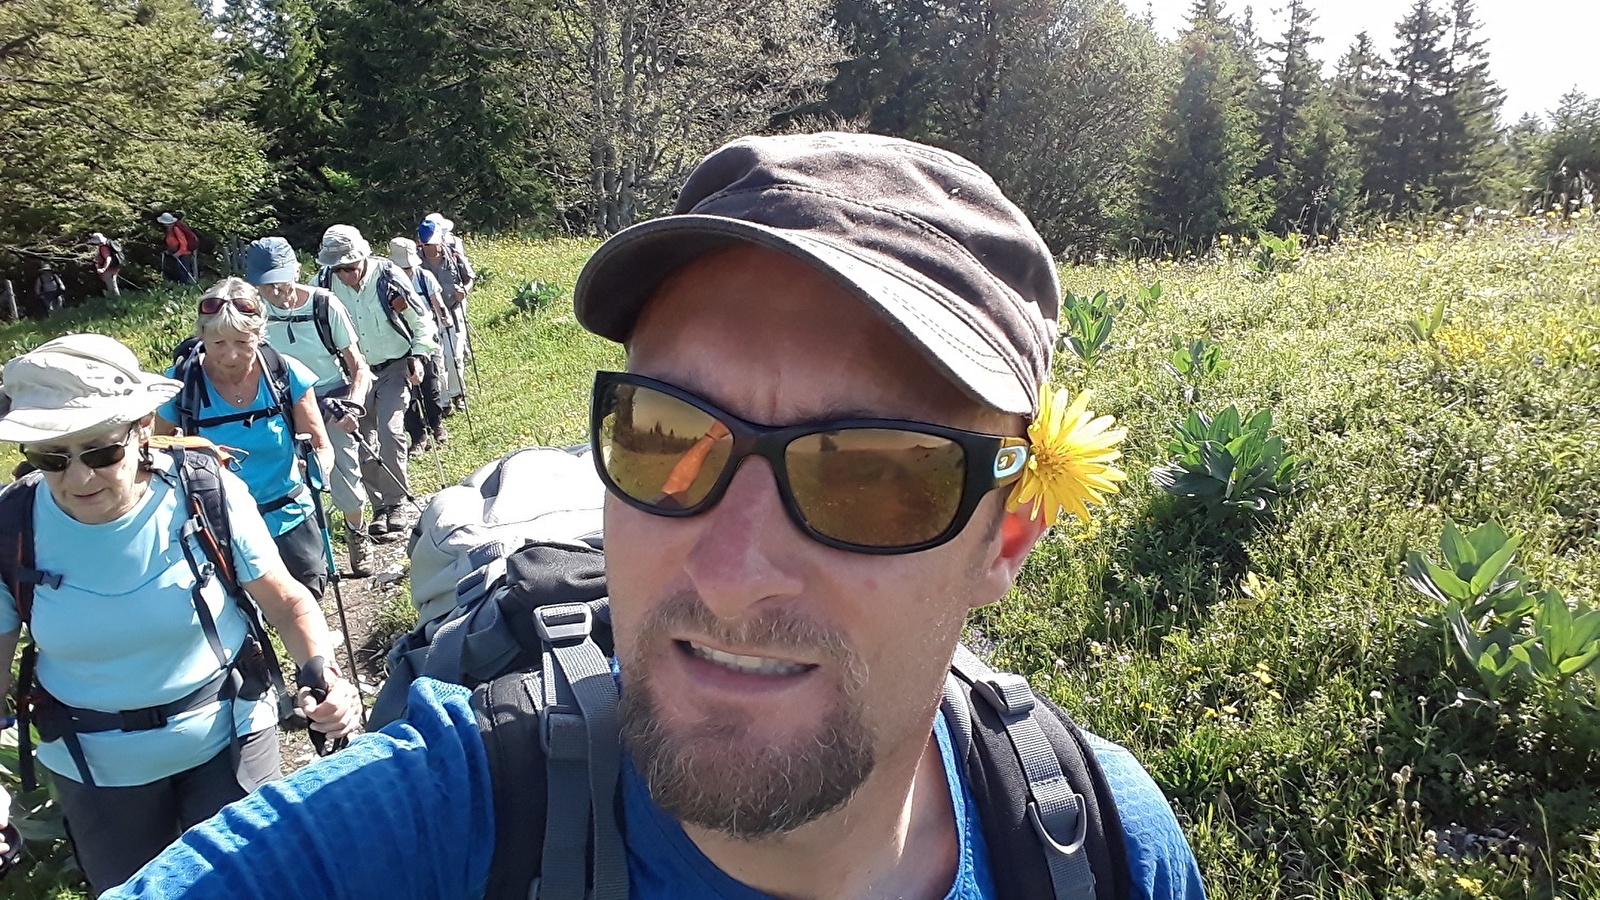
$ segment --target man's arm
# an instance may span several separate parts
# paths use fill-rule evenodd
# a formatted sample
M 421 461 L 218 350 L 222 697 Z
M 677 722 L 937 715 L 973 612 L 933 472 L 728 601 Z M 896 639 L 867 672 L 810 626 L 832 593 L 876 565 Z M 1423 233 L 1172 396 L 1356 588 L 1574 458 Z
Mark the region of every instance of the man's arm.
M 421 679 L 411 688 L 410 717 L 357 740 L 350 747 L 265 786 L 187 832 L 126 883 L 102 896 L 108 900 L 175 898 L 193 900 L 478 900 L 485 889 L 495 836 L 487 761 L 465 688 Z

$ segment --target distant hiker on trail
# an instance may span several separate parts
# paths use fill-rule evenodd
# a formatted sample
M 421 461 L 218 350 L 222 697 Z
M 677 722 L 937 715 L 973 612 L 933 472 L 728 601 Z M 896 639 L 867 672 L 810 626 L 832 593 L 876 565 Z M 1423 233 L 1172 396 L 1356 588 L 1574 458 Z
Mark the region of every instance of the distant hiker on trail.
M 1116 489 L 1119 432 L 1050 385 L 1061 293 L 1054 256 L 1026 217 L 974 163 L 936 148 L 868 134 L 745 137 L 710 154 L 690 175 L 673 212 L 614 235 L 588 261 L 573 290 L 576 321 L 626 348 L 626 371 L 596 373 L 591 400 L 591 455 L 606 490 L 603 548 L 545 543 L 507 561 L 508 593 L 477 610 L 517 617 L 502 630 L 441 627 L 427 670 L 456 674 L 471 637 L 507 637 L 528 660 L 488 674 L 476 690 L 422 676 L 412 684 L 405 718 L 241 801 L 189 833 L 112 896 L 116 898 L 418 900 L 497 898 L 824 898 L 828 900 L 1203 900 L 1199 868 L 1166 797 L 1129 751 L 1081 730 L 1021 676 L 994 671 L 958 643 L 969 612 L 1005 598 L 1049 524 Z
M 119 242 L 109 239 L 101 233 L 96 232 L 91 235 L 90 242 L 96 246 L 96 252 L 94 265 L 96 273 L 104 284 L 104 295 L 113 297 L 120 296 L 118 277 L 125 260 L 122 248 Z
M 63 280 L 50 264 L 44 264 L 34 282 L 33 295 L 35 299 L 44 310 L 47 316 L 62 308 L 66 297 L 67 289 Z
M 180 383 L 142 370 L 132 351 L 103 334 L 76 334 L 51 341 L 4 365 L 0 441 L 17 442 L 35 472 L 4 488 L 0 500 L 0 696 L 16 688 L 23 737 L 35 727 L 42 741 L 35 754 L 54 786 L 78 864 L 96 894 L 121 883 L 187 828 L 280 774 L 277 728 L 282 674 L 260 620 L 272 625 L 303 674 L 296 702 L 319 730 L 338 737 L 356 728 L 359 712 L 355 689 L 330 665 L 310 665 L 315 657 L 332 662 L 333 649 L 322 614 L 305 588 L 289 576 L 244 484 L 206 450 L 166 449 L 152 435 L 152 411 L 180 391 Z M 31 636 L 19 671 L 32 681 L 12 685 L 12 666 L 23 623 Z M 24 743 L 24 788 L 33 789 L 33 756 Z M 10 799 L 0 788 L 0 826 L 8 820 Z M 326 701 L 313 701 L 310 687 L 326 690 Z M 203 510 L 207 526 L 191 528 Z
M 316 376 L 315 391 L 335 460 L 329 485 L 334 505 L 343 513 L 350 570 L 357 578 L 372 575 L 370 539 L 365 529 L 366 490 L 361 479 L 361 465 L 357 442 L 361 412 L 369 398 L 373 377 L 356 338 L 355 326 L 344 304 L 329 290 L 298 284 L 299 264 L 291 245 L 282 237 L 268 237 L 252 242 L 247 250 L 245 277 L 268 303 L 266 333 L 269 346 L 305 365 Z
M 444 305 L 440 285 L 431 272 L 422 266 L 415 242 L 405 238 L 395 238 L 390 241 L 390 261 L 402 269 L 429 310 L 440 338 L 440 347 L 425 362 L 424 376 L 407 411 L 406 424 L 412 454 L 424 452 L 433 444 L 443 444 L 448 438 L 448 432 L 442 421 L 444 410 L 449 408 L 449 400 L 444 394 L 444 348 L 452 342 L 453 320 Z
M 163 212 L 157 217 L 157 222 L 165 227 L 165 251 L 175 267 L 175 272 L 168 273 L 169 279 L 185 284 L 194 284 L 198 277 L 197 256 L 199 248 L 199 239 L 196 233 L 185 221 L 169 212 Z
M 423 380 L 426 359 L 438 348 L 432 318 L 404 272 L 387 259 L 372 257 L 370 245 L 355 227 L 335 224 L 326 230 L 319 248 L 317 285 L 330 290 L 343 302 L 354 323 L 358 341 L 376 380 L 360 420 L 359 443 L 363 445 L 362 460 L 363 480 L 374 507 L 368 534 L 385 542 L 403 539 L 407 528 L 402 505 L 410 495 L 405 418 L 412 388 Z
M 457 408 L 465 405 L 465 371 L 470 352 L 470 330 L 467 317 L 467 298 L 477 278 L 459 238 L 453 234 L 453 222 L 437 213 L 430 213 L 420 225 L 418 232 L 423 267 L 438 280 L 452 327 L 449 333 L 442 336 L 445 360 L 445 376 L 444 393 L 449 404 Z
M 333 455 L 313 389 L 317 377 L 302 364 L 265 344 L 266 306 L 251 284 L 232 276 L 210 287 L 199 300 L 194 337 L 180 346 L 169 374 L 184 386 L 177 396 L 158 408 L 157 432 L 199 436 L 235 454 L 234 470 L 248 486 L 288 571 L 320 601 L 326 587 L 327 571 L 321 531 L 312 516 L 313 509 L 296 435 L 306 436 L 322 472 L 312 474 L 320 483 L 322 474 L 333 470 Z

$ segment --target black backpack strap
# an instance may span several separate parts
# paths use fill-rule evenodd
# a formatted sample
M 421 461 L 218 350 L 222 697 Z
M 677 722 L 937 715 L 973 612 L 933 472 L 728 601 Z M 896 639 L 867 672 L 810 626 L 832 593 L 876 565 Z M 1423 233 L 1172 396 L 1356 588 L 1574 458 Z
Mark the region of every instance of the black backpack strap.
M 489 758 L 496 816 L 496 844 L 485 898 L 527 898 L 538 900 L 626 900 L 628 893 L 627 863 L 618 810 L 622 752 L 617 709 L 619 696 L 609 660 L 595 639 L 598 625 L 609 621 L 609 602 L 604 599 L 542 606 L 531 611 L 543 648 L 539 670 L 516 672 L 489 681 L 474 691 L 474 702 Z M 539 857 L 528 851 L 542 846 Z
M 196 337 L 190 337 L 180 343 L 174 352 L 174 377 L 183 384 L 174 402 L 178 419 L 174 423 L 185 435 L 196 436 L 200 427 L 200 411 L 210 406 L 210 402 L 205 385 L 201 361 L 204 350 L 203 345 Z
M 422 311 L 416 302 L 415 290 L 406 285 L 406 280 L 397 266 L 385 260 L 377 260 L 380 268 L 376 286 L 379 299 L 391 326 L 398 334 L 409 342 L 415 341 L 415 337 L 410 325 L 404 317 L 404 309 L 409 306 L 421 316 Z M 396 299 L 401 301 L 397 309 Z
M 1120 900 L 1127 895 L 1129 879 L 1121 826 L 1110 791 L 1094 757 L 1065 715 L 1037 696 L 1021 676 L 995 672 L 964 647 L 958 647 L 951 667 L 955 680 L 946 690 L 966 693 L 973 736 L 964 762 L 983 826 L 999 898 L 1055 898 L 1059 900 Z
M 0 490 L 0 576 L 10 591 L 21 623 L 30 626 L 35 587 L 41 583 L 59 588 L 61 575 L 41 571 L 35 567 L 35 551 L 33 521 L 34 500 L 41 476 L 35 471 Z M 32 732 L 32 695 L 36 671 L 37 649 L 30 630 L 29 640 L 22 648 L 17 679 L 13 687 L 14 706 L 18 720 L 19 752 L 19 772 L 24 792 L 31 792 L 38 787 L 33 755 Z
M 329 294 L 322 291 L 313 291 L 311 300 L 312 306 L 312 317 L 314 326 L 319 339 L 326 350 L 337 361 L 342 369 L 344 365 L 343 359 L 337 346 L 331 328 L 329 305 Z

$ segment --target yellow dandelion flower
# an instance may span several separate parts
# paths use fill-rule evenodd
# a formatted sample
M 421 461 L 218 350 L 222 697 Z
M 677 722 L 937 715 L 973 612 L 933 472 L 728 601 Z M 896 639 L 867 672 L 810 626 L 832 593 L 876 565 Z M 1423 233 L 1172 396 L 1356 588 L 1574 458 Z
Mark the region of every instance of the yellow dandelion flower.
M 1043 515 L 1047 526 L 1053 525 L 1065 510 L 1088 523 L 1088 503 L 1104 504 L 1106 495 L 1117 492 L 1126 475 L 1111 464 L 1122 456 L 1116 446 L 1126 435 L 1125 429 L 1111 428 L 1115 420 L 1110 415 L 1097 417 L 1086 408 L 1090 395 L 1084 391 L 1069 403 L 1067 391 L 1056 392 L 1047 384 L 1040 386 L 1040 409 L 1028 432 L 1031 452 L 1022 476 L 1015 486 L 1006 505 L 1010 511 L 1032 502 L 1031 520 Z

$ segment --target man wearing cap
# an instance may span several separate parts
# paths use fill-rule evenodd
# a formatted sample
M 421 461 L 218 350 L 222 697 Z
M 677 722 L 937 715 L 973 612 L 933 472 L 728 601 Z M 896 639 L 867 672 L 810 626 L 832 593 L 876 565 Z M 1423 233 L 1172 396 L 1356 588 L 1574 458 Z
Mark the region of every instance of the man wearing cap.
M 1033 829 L 994 831 L 979 815 L 970 757 L 953 749 L 972 727 L 941 712 L 941 698 L 967 611 L 1002 599 L 1056 510 L 1009 493 L 1036 445 L 1029 420 L 1052 407 L 1048 382 L 1060 293 L 1053 258 L 1025 216 L 971 162 L 933 148 L 878 136 L 826 134 L 741 139 L 713 153 L 692 172 L 672 215 L 626 229 L 595 252 L 575 287 L 575 314 L 587 329 L 625 344 L 628 371 L 597 373 L 593 406 L 595 460 L 607 488 L 605 565 L 620 695 L 622 762 L 617 788 L 630 898 L 994 898 L 1018 854 L 1042 856 L 1038 807 Z M 412 688 L 408 718 L 358 742 L 346 758 L 319 762 L 187 835 L 115 897 L 483 897 L 500 810 L 485 760 L 486 747 L 465 689 L 422 678 Z M 1064 897 L 1203 898 L 1196 862 L 1162 793 L 1125 749 L 1087 736 L 1122 826 L 1103 832 L 1127 873 Z M 359 840 L 335 824 L 335 811 L 383 809 L 362 822 Z M 267 867 L 291 847 L 300 855 L 296 878 Z M 571 747 L 552 710 L 540 742 Z M 520 897 L 555 894 L 554 875 Z M 1058 854 L 1074 838 L 1050 833 Z
M 446 315 L 442 321 L 441 342 L 444 352 L 444 383 L 442 387 L 446 405 L 458 407 L 465 404 L 465 368 L 470 349 L 470 334 L 467 323 L 467 298 L 475 282 L 476 275 L 458 237 L 453 234 L 453 222 L 439 213 L 430 213 L 419 225 L 418 238 L 422 267 L 438 281 Z
M 449 343 L 446 330 L 454 325 L 445 308 L 440 284 L 429 270 L 422 266 L 416 242 L 398 236 L 390 241 L 390 260 L 404 272 L 429 311 L 439 339 L 439 347 L 424 363 L 423 379 L 413 392 L 413 400 L 406 413 L 406 428 L 410 441 L 410 453 L 417 454 L 448 440 L 448 432 L 442 420 L 450 402 L 445 393 L 445 349 Z
M 198 235 L 185 221 L 169 212 L 163 212 L 157 218 L 157 222 L 165 228 L 165 235 L 164 239 L 166 252 L 176 265 L 176 280 L 184 284 L 194 284 L 197 277 L 197 254 L 199 246 Z
M 372 256 L 370 245 L 355 227 L 335 224 L 325 231 L 318 254 L 318 286 L 330 290 L 343 303 L 354 323 L 358 342 L 375 379 L 360 420 L 359 441 L 367 448 L 362 459 L 362 474 L 374 508 L 369 534 L 385 542 L 402 538 L 406 528 L 401 504 L 409 494 L 405 417 L 413 386 L 421 383 L 425 361 L 437 347 L 436 332 L 429 313 L 404 272 L 387 259 Z

